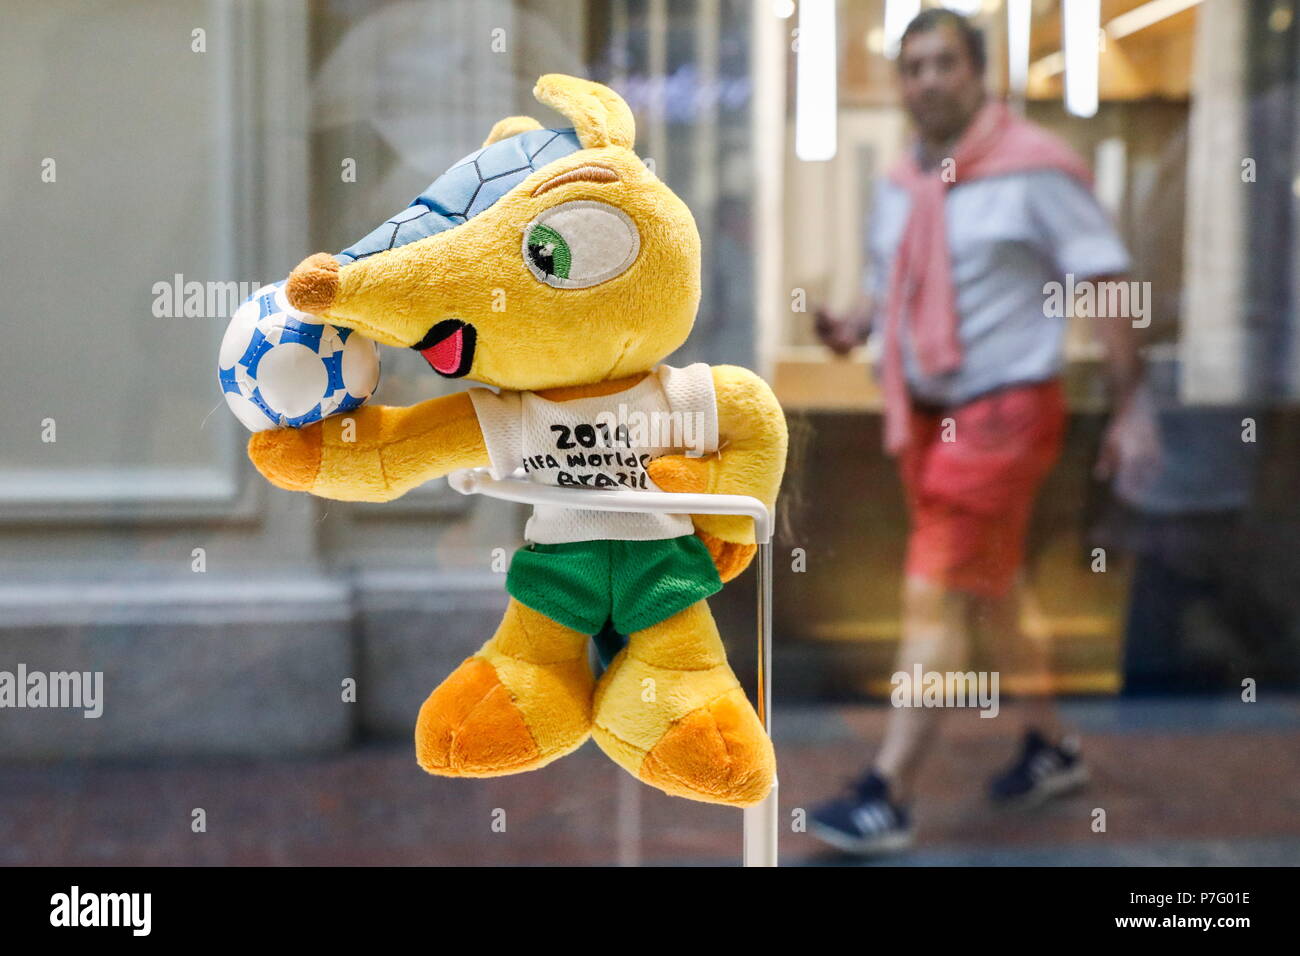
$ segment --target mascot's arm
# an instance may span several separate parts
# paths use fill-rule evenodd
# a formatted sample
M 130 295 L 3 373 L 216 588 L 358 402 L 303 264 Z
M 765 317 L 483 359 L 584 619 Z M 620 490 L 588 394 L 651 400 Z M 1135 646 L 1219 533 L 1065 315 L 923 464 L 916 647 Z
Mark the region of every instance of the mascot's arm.
M 413 488 L 456 469 L 489 465 L 488 454 L 469 395 L 464 391 L 406 407 L 369 406 L 298 429 L 276 429 L 253 434 L 247 451 L 256 468 L 275 486 L 338 500 L 382 502 L 397 498 Z
M 648 463 L 651 478 L 663 489 L 673 492 L 750 495 L 773 507 L 785 468 L 788 438 L 784 413 L 767 383 L 749 369 L 725 365 L 712 368 L 718 411 L 720 446 L 718 454 L 699 458 L 665 456 Z M 731 580 L 748 566 L 756 550 L 752 519 L 742 516 L 693 515 L 697 533 L 710 550 L 723 581 Z

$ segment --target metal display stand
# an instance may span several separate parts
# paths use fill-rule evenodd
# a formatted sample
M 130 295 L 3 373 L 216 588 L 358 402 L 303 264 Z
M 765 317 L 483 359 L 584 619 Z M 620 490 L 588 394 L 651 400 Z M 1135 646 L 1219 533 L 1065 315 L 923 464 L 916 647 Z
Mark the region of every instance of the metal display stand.
M 750 496 L 649 492 L 614 489 L 574 489 L 537 484 L 520 477 L 494 479 L 485 468 L 456 470 L 447 477 L 452 488 L 464 495 L 478 495 L 530 505 L 538 504 L 603 511 L 691 514 L 742 515 L 753 518 L 757 555 L 757 713 L 765 731 L 771 735 L 772 560 L 773 514 L 759 499 Z M 772 790 L 759 804 L 743 809 L 743 866 L 777 866 L 778 851 L 777 783 L 774 779 Z

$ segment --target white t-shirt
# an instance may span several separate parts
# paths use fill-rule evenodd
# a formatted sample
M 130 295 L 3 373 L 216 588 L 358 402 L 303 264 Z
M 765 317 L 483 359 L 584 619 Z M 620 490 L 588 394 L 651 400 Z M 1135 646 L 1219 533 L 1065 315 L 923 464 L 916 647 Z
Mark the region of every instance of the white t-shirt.
M 905 328 L 901 340 L 906 380 L 914 397 L 940 404 L 959 405 L 1004 385 L 1044 381 L 1060 374 L 1067 323 L 1063 316 L 1045 316 L 1045 283 L 1064 282 L 1068 274 L 1077 281 L 1129 271 L 1130 257 L 1107 213 L 1088 189 L 1067 174 L 1056 170 L 1040 170 L 973 180 L 955 185 L 946 195 L 945 216 L 963 355 L 961 366 L 950 374 L 927 376 L 916 360 Z M 910 215 L 911 201 L 907 191 L 886 178 L 877 185 L 870 235 L 871 291 L 882 316 L 893 260 Z
M 500 391 L 479 387 L 469 390 L 489 455 L 491 475 L 503 479 L 522 467 L 529 481 L 552 486 L 660 491 L 645 469 L 649 460 L 667 454 L 710 454 L 718 449 L 718 419 L 711 367 L 704 362 L 679 368 L 661 365 L 634 385 L 617 393 L 553 402 L 532 392 Z M 694 533 L 690 515 L 597 511 L 538 504 L 524 531 L 526 541 L 547 544 L 603 539 L 652 541 Z

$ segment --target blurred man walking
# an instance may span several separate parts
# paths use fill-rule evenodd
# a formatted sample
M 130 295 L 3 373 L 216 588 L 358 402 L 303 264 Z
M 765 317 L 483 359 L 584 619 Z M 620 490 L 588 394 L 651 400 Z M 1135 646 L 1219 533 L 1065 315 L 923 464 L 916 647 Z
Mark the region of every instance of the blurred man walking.
M 903 34 L 898 63 L 902 100 L 918 132 L 917 141 L 878 189 L 871 231 L 877 313 L 885 341 L 879 376 L 884 397 L 886 449 L 898 457 L 910 517 L 903 600 L 903 639 L 896 671 L 944 674 L 961 670 L 975 624 L 995 638 L 1002 669 L 1048 681 L 1045 649 L 1020 631 L 1018 589 L 1026 529 L 1038 489 L 1060 453 L 1067 413 L 1059 380 L 1068 310 L 1046 309 L 1046 288 L 1115 281 L 1130 268 L 1128 252 L 1093 195 L 1088 167 L 1069 147 L 989 97 L 984 86 L 985 51 L 982 34 L 957 13 L 937 8 L 918 14 Z M 901 706 L 892 711 L 883 746 L 871 767 L 840 797 L 813 811 L 812 832 L 842 850 L 867 854 L 902 849 L 913 840 L 909 807 L 918 767 L 937 729 L 942 709 Z M 1080 786 L 1087 778 L 1077 739 L 1061 729 L 1048 698 L 1031 703 L 1020 756 L 989 785 L 995 801 L 1034 803 Z M 1140 366 L 1130 320 L 1110 316 L 1096 324 L 1107 351 L 1115 414 L 1106 432 L 1099 471 L 1152 454 L 1155 438 L 1148 421 L 1130 405 Z M 824 320 L 818 329 L 837 352 L 859 339 L 862 331 Z

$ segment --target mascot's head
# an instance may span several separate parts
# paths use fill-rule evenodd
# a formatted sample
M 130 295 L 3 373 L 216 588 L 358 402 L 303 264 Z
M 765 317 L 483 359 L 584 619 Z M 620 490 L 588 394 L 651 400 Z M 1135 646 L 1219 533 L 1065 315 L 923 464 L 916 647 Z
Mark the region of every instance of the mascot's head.
M 574 129 L 550 130 L 526 116 L 498 121 L 481 149 L 454 165 L 400 213 L 337 257 L 321 253 L 304 260 L 289 276 L 285 291 L 292 305 L 383 343 L 420 350 L 438 375 L 467 378 L 517 391 L 616 379 L 651 368 L 684 342 L 692 327 L 700 295 L 700 238 L 688 207 L 633 153 L 634 120 L 624 100 L 604 85 L 554 73 L 540 78 L 533 95 L 574 122 Z

